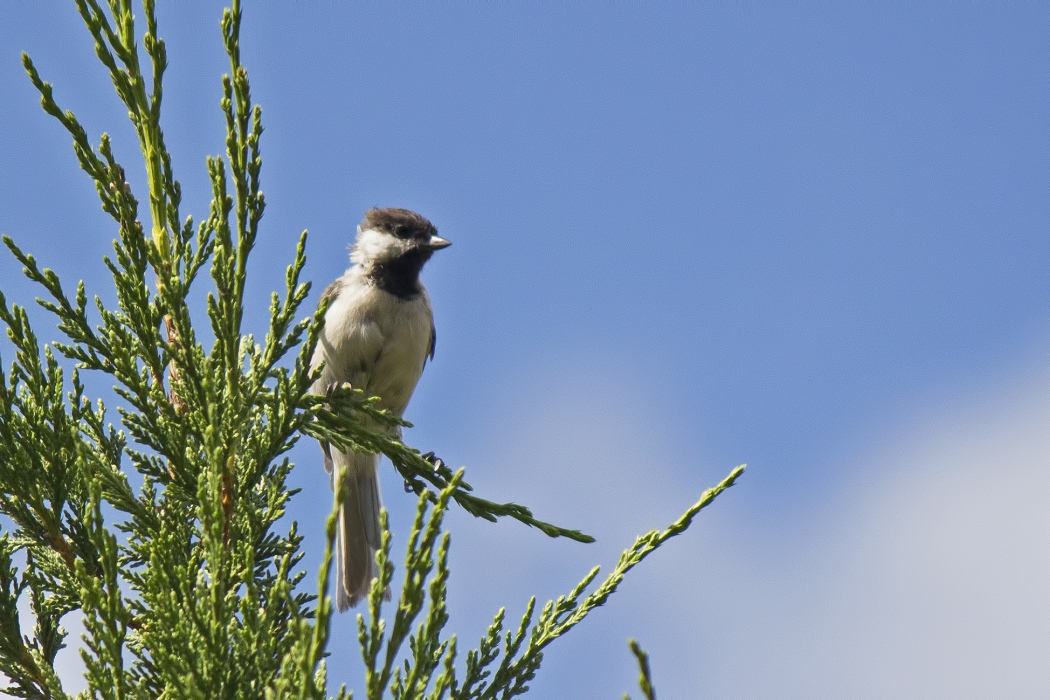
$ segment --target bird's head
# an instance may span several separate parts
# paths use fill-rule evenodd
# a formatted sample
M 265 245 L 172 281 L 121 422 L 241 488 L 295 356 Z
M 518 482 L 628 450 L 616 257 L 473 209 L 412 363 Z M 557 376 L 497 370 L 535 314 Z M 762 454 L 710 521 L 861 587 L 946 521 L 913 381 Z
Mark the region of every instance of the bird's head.
M 421 215 L 404 208 L 368 209 L 364 219 L 358 227 L 356 241 L 352 247 L 351 260 L 368 270 L 377 266 L 382 267 L 407 265 L 415 268 L 417 273 L 434 252 L 451 245 L 451 242 L 437 235 L 437 231 L 433 224 Z

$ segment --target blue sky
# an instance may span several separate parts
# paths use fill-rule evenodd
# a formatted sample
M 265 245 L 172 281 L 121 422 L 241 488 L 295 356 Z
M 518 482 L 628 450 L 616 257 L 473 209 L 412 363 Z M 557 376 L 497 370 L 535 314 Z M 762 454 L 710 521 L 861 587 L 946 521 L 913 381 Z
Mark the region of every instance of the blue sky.
M 594 562 L 609 567 L 637 533 L 665 525 L 739 462 L 750 470 L 691 530 L 645 564 L 603 610 L 551 649 L 534 697 L 618 697 L 635 686 L 626 637 L 637 637 L 652 653 L 657 690 L 669 697 L 931 697 L 1044 696 L 1050 690 L 1047 585 L 1050 348 L 1050 44 L 1044 3 L 263 3 L 247 3 L 242 43 L 255 98 L 264 108 L 263 185 L 269 203 L 247 288 L 258 298 L 246 322 L 261 331 L 269 292 L 280 284 L 300 230 L 310 230 L 308 277 L 321 287 L 344 270 L 353 229 L 368 206 L 405 206 L 427 215 L 454 244 L 424 270 L 438 323 L 439 344 L 409 409 L 408 442 L 468 468 L 468 479 L 486 497 L 524 501 L 541 516 L 596 534 L 595 546 L 553 541 L 512 522 L 493 525 L 453 515 L 452 628 L 470 643 L 502 604 L 515 616 L 532 593 L 544 599 L 566 592 Z M 114 233 L 58 125 L 44 114 L 17 58 L 24 49 L 93 136 L 109 130 L 132 177 L 142 179 L 128 123 L 70 2 L 0 4 L 0 229 L 65 277 L 105 294 L 104 256 Z M 219 3 L 161 3 L 160 30 L 168 45 L 165 132 L 186 197 L 185 211 L 203 216 L 209 192 L 203 158 L 224 148 L 218 77 L 226 68 L 218 34 Z M 298 498 L 291 512 L 308 536 L 307 566 L 316 567 L 328 487 L 312 444 L 296 450 Z M 354 622 L 346 615 L 335 623 L 331 678 L 359 685 Z M 412 506 L 385 464 L 385 497 L 402 544 Z M 26 303 L 35 295 L 9 257 L 0 256 L 0 283 L 9 300 Z M 42 337 L 52 322 L 36 313 Z

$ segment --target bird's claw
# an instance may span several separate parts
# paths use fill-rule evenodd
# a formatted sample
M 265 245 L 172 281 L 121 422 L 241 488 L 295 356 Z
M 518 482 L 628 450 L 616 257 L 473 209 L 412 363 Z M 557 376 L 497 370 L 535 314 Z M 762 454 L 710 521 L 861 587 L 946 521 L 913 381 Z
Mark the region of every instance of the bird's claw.
M 441 458 L 436 456 L 435 452 L 431 451 L 422 455 L 423 459 L 432 464 L 435 472 L 439 472 L 446 465 Z
M 404 489 L 406 493 L 413 492 L 418 495 L 426 486 L 416 478 L 405 478 L 404 483 Z M 437 457 L 433 451 L 420 455 L 423 459 L 432 465 L 435 472 L 439 472 L 446 466 L 441 458 Z

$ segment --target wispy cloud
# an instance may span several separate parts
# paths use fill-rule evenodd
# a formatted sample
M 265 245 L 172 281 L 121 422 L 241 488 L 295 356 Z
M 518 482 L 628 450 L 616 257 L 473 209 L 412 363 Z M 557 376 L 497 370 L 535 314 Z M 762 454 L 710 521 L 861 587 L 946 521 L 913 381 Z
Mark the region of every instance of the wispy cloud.
M 1050 692 L 1045 660 L 1050 653 L 1050 508 L 1050 372 L 1040 369 L 995 393 L 976 396 L 913 419 L 872 454 L 855 456 L 857 479 L 832 495 L 825 507 L 792 533 L 757 530 L 739 510 L 718 502 L 695 529 L 648 560 L 605 609 L 552 648 L 535 688 L 539 697 L 615 696 L 632 687 L 634 673 L 624 640 L 635 635 L 652 651 L 657 687 L 671 697 L 694 697 L 699 691 L 714 697 L 1046 697 Z M 590 548 L 550 540 L 512 525 L 454 524 L 453 591 L 459 620 L 468 620 L 468 643 L 497 606 L 534 593 L 544 599 L 566 591 L 592 561 L 608 565 L 633 536 L 669 520 L 669 504 L 688 500 L 687 488 L 663 466 L 673 460 L 661 436 L 661 418 L 632 407 L 633 386 L 601 380 L 597 373 L 581 379 L 552 378 L 524 401 L 507 435 L 500 485 L 554 519 L 595 532 L 602 542 Z

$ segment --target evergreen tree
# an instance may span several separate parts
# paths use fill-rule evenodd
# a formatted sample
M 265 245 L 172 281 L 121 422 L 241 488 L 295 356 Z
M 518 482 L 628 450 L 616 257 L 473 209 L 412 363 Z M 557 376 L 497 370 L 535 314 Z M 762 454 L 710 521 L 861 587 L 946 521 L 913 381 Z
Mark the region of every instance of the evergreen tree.
M 552 536 L 591 541 L 585 534 L 539 521 L 523 505 L 494 503 L 473 494 L 461 471 L 453 473 L 441 460 L 367 427 L 399 422 L 350 386 L 324 397 L 311 395 L 309 359 L 323 320 L 323 308 L 300 318 L 311 285 L 300 280 L 307 245 L 304 231 L 285 276 L 285 290 L 272 296 L 268 334 L 260 341 L 242 331 L 244 280 L 266 202 L 260 189 L 261 110 L 253 103 L 239 49 L 240 2 L 224 12 L 220 28 L 231 70 L 222 79 L 227 154 L 206 160 L 214 194 L 207 217 L 198 224 L 181 213 L 181 191 L 161 129 L 162 84 L 167 63 L 152 0 L 142 1 L 146 28 L 139 49 L 130 0 L 75 0 L 135 129 L 146 167 L 147 220 L 105 133 L 95 148 L 73 113 L 62 109 L 26 54 L 22 60 L 46 110 L 70 133 L 78 162 L 94 182 L 103 208 L 118 225 L 113 257 L 103 259 L 115 285 L 117 305 L 109 308 L 80 281 L 71 295 L 55 275 L 5 235 L 4 242 L 43 293 L 39 303 L 56 317 L 61 338 L 41 347 L 24 308 L 0 296 L 0 316 L 15 352 L 8 372 L 0 365 L 0 589 L 0 669 L 7 678 L 5 693 L 21 698 L 67 698 L 54 668 L 56 654 L 67 642 L 61 618 L 80 610 L 86 631 L 80 645 L 89 687 L 81 696 L 96 698 L 328 698 L 324 660 L 332 606 L 328 591 L 336 511 L 327 520 L 327 544 L 315 596 L 303 582 L 301 540 L 294 522 L 286 532 L 277 528 L 292 493 L 285 483 L 292 465 L 285 455 L 302 435 L 388 456 L 419 500 L 407 547 L 404 584 L 391 619 L 383 619 L 383 593 L 393 577 L 389 531 L 385 532 L 367 614 L 358 618 L 367 698 L 508 698 L 524 693 L 542 661 L 543 649 L 612 595 L 625 573 L 667 540 L 688 528 L 694 516 L 743 472 L 740 466 L 668 528 L 637 539 L 602 583 L 586 594 L 599 571 L 596 567 L 568 594 L 537 609 L 531 600 L 520 623 L 505 630 L 500 610 L 479 645 L 458 663 L 456 636 L 445 635 L 449 537 L 442 529 L 442 517 L 453 502 L 478 518 L 511 517 Z M 205 268 L 212 277 L 205 310 L 213 339 L 207 348 L 191 321 L 189 291 Z M 88 370 L 112 377 L 120 428 L 108 423 L 104 401 L 89 399 L 79 376 Z M 653 698 L 646 655 L 632 642 L 642 670 L 642 692 Z M 28 599 L 34 629 L 21 629 L 18 605 Z M 75 364 L 68 378 L 54 352 Z

